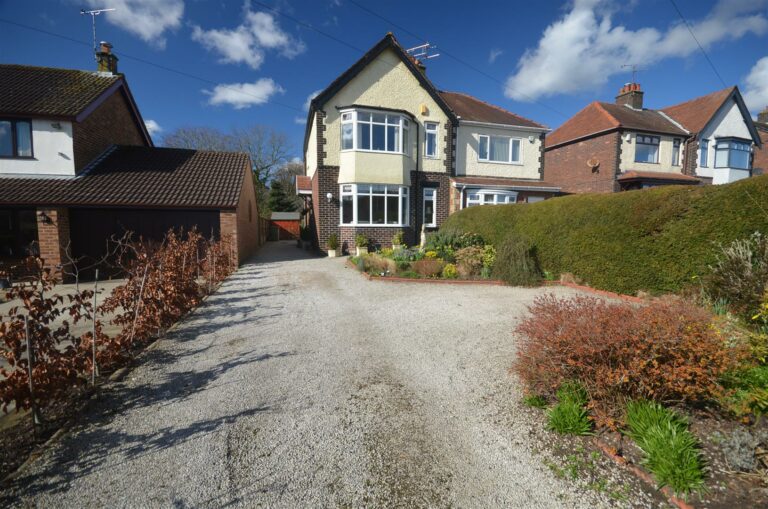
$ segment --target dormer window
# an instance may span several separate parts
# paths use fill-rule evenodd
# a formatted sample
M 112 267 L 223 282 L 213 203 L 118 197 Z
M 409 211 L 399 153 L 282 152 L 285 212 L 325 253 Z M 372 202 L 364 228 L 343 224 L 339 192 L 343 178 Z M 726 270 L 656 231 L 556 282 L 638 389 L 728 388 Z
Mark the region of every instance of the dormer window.
M 410 122 L 404 115 L 362 110 L 342 111 L 341 118 L 341 144 L 342 150 L 352 150 L 403 154 L 407 155 L 408 137 Z
M 33 156 L 32 145 L 32 133 L 31 122 L 28 120 L 4 119 L 0 119 L 0 157 L 9 158 L 30 158 Z

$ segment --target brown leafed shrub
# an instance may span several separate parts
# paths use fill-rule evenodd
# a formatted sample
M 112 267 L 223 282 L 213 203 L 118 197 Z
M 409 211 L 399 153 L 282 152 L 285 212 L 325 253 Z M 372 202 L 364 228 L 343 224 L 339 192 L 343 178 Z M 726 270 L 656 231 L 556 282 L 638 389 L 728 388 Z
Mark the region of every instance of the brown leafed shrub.
M 579 381 L 588 391 L 593 414 L 598 425 L 614 427 L 620 422 L 626 401 L 640 399 L 653 400 L 663 404 L 683 404 L 696 405 L 716 400 L 724 391 L 719 381 L 722 374 L 738 365 L 744 357 L 746 351 L 740 346 L 729 347 L 713 324 L 711 317 L 706 311 L 680 300 L 656 301 L 646 306 L 610 303 L 595 298 L 581 297 L 561 299 L 548 295 L 537 298 L 530 308 L 531 314 L 516 329 L 523 336 L 514 369 L 532 393 L 553 396 L 560 385 L 571 380 Z
M 441 274 L 444 265 L 442 261 L 433 259 L 422 259 L 411 263 L 411 269 L 420 275 L 426 277 L 435 277 Z
M 484 247 L 478 246 L 471 246 L 465 248 L 459 249 L 455 254 L 457 270 L 459 275 L 466 278 L 475 277 L 479 276 L 483 268 L 483 263 L 485 251 Z
M 363 257 L 366 271 L 372 271 L 378 273 L 388 272 L 393 274 L 397 271 L 396 262 L 392 259 L 386 258 L 380 255 L 373 253 L 371 253 Z

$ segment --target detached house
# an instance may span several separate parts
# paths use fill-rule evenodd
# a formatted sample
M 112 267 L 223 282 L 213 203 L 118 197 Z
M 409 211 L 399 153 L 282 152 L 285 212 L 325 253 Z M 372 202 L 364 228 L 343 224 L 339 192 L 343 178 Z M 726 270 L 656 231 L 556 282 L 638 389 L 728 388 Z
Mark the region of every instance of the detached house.
M 624 85 L 613 103 L 593 102 L 568 120 L 547 137 L 545 152 L 545 178 L 561 187 L 565 193 L 610 192 L 673 184 L 723 184 L 750 177 L 752 173 L 752 152 L 761 146 L 760 138 L 737 87 L 732 87 L 683 103 L 658 110 L 643 108 L 643 91 L 637 83 Z
M 204 235 L 226 235 L 234 238 L 241 260 L 256 248 L 258 229 L 256 205 L 249 159 L 243 154 L 184 150 L 154 147 L 124 76 L 116 72 L 117 57 L 112 54 L 110 45 L 102 43 L 98 72 L 16 65 L 0 65 L 0 270 L 31 254 L 40 254 L 52 268 L 66 263 L 68 256 L 98 258 L 103 256 L 107 238 L 129 230 L 146 238 L 159 239 L 168 228 L 197 226 Z
M 306 174 L 296 179 L 298 193 L 305 197 L 311 227 L 320 249 L 325 252 L 330 235 L 337 234 L 344 249 L 353 248 L 355 235 L 364 235 L 374 243 L 387 245 L 398 230 L 404 230 L 406 243 L 417 243 L 421 230 L 438 228 L 451 212 L 469 206 L 537 201 L 555 195 L 560 189 L 542 179 L 544 126 L 465 94 L 438 90 L 426 76 L 424 66 L 405 51 L 390 33 L 311 101 L 304 142 Z

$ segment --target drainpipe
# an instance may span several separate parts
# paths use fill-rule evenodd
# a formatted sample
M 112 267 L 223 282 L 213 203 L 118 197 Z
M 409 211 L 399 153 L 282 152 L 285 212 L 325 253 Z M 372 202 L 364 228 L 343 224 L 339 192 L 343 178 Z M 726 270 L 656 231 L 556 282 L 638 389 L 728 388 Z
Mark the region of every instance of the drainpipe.
M 460 190 L 460 210 L 463 210 L 464 200 L 464 192 L 467 186 L 463 185 Z
M 420 150 L 420 132 L 418 120 L 414 118 L 414 122 L 416 134 L 416 157 L 414 191 L 414 215 L 415 213 L 414 224 L 415 236 L 420 239 L 421 227 L 419 216 L 419 180 Z

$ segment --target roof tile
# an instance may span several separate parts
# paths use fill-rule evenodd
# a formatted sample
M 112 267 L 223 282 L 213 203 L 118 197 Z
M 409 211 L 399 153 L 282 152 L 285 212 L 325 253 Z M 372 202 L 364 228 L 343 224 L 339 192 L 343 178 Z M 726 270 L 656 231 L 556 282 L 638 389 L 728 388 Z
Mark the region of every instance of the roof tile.
M 664 108 L 661 110 L 692 133 L 697 133 L 701 131 L 728 97 L 733 93 L 735 87 L 731 87 L 678 104 Z
M 440 91 L 440 95 L 454 112 L 463 120 L 536 128 L 545 129 L 545 126 L 469 95 L 463 93 Z

